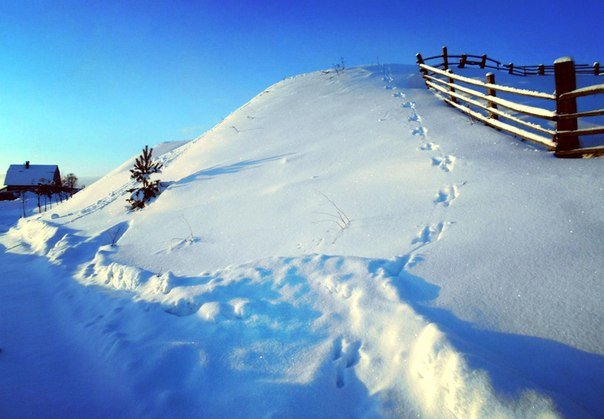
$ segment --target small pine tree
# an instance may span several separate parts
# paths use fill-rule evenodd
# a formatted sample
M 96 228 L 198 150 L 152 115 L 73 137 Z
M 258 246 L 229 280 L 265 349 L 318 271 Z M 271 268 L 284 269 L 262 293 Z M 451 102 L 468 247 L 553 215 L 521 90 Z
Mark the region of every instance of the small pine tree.
M 141 155 L 136 158 L 133 169 L 130 169 L 131 174 L 131 178 L 138 182 L 140 186 L 128 190 L 131 194 L 130 198 L 126 200 L 131 206 L 131 210 L 142 209 L 149 200 L 159 195 L 160 191 L 160 180 L 151 181 L 150 176 L 155 173 L 160 173 L 163 166 L 160 162 L 152 162 L 152 155 L 153 149 L 145 146 Z

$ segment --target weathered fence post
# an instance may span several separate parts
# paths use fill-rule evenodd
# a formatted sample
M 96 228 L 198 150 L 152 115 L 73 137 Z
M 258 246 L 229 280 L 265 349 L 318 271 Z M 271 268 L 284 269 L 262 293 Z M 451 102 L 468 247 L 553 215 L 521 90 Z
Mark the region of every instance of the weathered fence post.
M 487 56 L 488 55 L 484 54 L 481 56 L 481 60 L 480 67 L 482 69 L 484 69 L 486 65 Z
M 461 57 L 460 64 L 459 62 L 458 68 L 464 68 L 467 60 L 467 54 L 462 54 Z
M 417 53 L 416 56 L 418 66 L 425 63 L 420 53 Z M 420 67 L 420 72 L 421 72 L 423 76 L 426 76 L 428 71 Z M 429 87 L 427 83 L 427 79 L 425 79 L 425 77 L 423 77 L 427 88 L 429 89 Z
M 448 70 L 449 67 L 448 62 L 448 54 L 447 47 L 445 46 L 442 47 L 443 64 L 443 68 L 445 71 Z
M 544 75 L 545 73 L 545 66 L 542 64 L 541 63 L 538 67 L 538 74 L 540 75 Z
M 593 66 L 594 70 L 594 74 L 597 75 L 599 75 L 600 71 L 600 63 L 598 62 L 594 62 Z
M 453 103 L 458 103 L 456 98 L 452 95 L 449 95 L 450 99 Z M 454 83 L 454 79 L 450 77 L 448 77 L 448 80 L 450 84 L 452 84 Z M 455 93 L 455 89 L 453 86 L 449 86 L 449 91 Z M 451 69 L 447 70 L 448 73 L 452 73 Z
M 486 76 L 486 83 L 491 84 L 495 84 L 495 75 L 492 73 L 487 73 Z M 496 92 L 494 89 L 487 87 L 487 95 L 490 96 L 496 97 Z M 497 104 L 490 101 L 487 102 L 487 107 L 497 109 Z M 498 120 L 499 119 L 498 115 L 493 113 L 494 112 L 489 112 L 489 116 L 490 118 Z
M 509 74 L 513 74 L 514 66 L 514 64 L 513 63 L 509 63 L 508 68 L 509 66 Z
M 560 99 L 560 96 L 565 93 L 570 92 L 576 89 L 576 78 L 574 61 L 569 57 L 563 57 L 558 59 L 554 62 L 556 107 L 556 112 L 559 117 L 567 114 L 573 114 L 577 113 L 577 109 L 576 98 L 564 99 Z M 577 135 L 558 137 L 556 134 L 556 151 L 571 150 L 579 147 L 579 140 Z M 561 118 L 557 120 L 557 132 L 564 131 L 574 131 L 578 129 L 577 118 Z

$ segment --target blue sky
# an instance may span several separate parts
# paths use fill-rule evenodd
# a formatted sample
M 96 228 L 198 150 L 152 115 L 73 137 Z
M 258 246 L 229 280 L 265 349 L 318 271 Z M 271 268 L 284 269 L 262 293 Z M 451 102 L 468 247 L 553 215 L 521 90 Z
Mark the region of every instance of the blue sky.
M 64 172 L 74 172 L 80 176 L 100 176 L 136 153 L 146 144 L 152 145 L 162 141 L 195 138 L 272 83 L 296 74 L 326 68 L 344 58 L 347 66 L 377 63 L 413 63 L 415 53 L 436 54 L 445 43 L 452 53 L 486 53 L 502 61 L 523 64 L 551 63 L 558 56 L 571 55 L 579 62 L 604 61 L 604 45 L 601 41 L 604 6 L 603 0 L 495 1 L 325 1 L 61 1 L 0 0 L 0 174 L 13 162 L 58 163 Z

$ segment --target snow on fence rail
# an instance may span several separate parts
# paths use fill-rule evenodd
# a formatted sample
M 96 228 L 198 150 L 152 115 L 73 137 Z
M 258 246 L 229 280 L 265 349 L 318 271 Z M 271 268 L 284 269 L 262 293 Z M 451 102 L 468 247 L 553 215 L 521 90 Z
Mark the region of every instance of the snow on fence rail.
M 576 89 L 576 74 L 604 75 L 597 61 L 593 66 L 576 64 L 568 57 L 557 59 L 552 66 L 515 66 L 511 63 L 507 65 L 483 55 L 449 55 L 445 46 L 440 55 L 423 58 L 420 53 L 416 55 L 418 65 L 428 88 L 434 90 L 445 102 L 487 125 L 541 145 L 555 152 L 556 157 L 578 157 L 604 154 L 604 146 L 588 147 L 580 148 L 579 136 L 604 134 L 604 125 L 583 129 L 578 128 L 578 118 L 604 115 L 604 109 L 600 109 L 578 112 L 576 98 L 586 96 L 604 94 L 604 84 Z M 453 73 L 451 69 L 452 64 L 462 68 L 472 65 L 506 71 L 510 74 L 524 76 L 554 74 L 555 94 L 523 89 L 496 84 L 494 73 L 487 73 L 485 82 Z M 496 91 L 537 99 L 555 101 L 555 111 L 519 103 L 497 97 Z M 556 129 L 549 129 L 539 124 L 522 119 L 522 115 L 556 123 Z M 459 83 L 485 89 L 484 93 Z M 428 65 L 426 61 L 441 60 L 441 62 Z M 514 124 L 500 121 L 500 116 Z M 500 110 L 501 106 L 509 111 Z

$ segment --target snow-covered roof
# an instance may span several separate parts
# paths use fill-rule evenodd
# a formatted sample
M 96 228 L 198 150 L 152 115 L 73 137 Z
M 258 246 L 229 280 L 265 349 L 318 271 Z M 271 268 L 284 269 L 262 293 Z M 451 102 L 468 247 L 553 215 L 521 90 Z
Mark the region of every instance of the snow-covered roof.
M 36 185 L 40 183 L 44 184 L 53 182 L 58 171 L 59 170 L 57 165 L 35 165 L 15 164 L 10 166 L 5 176 L 4 184 L 8 186 L 25 186 Z

